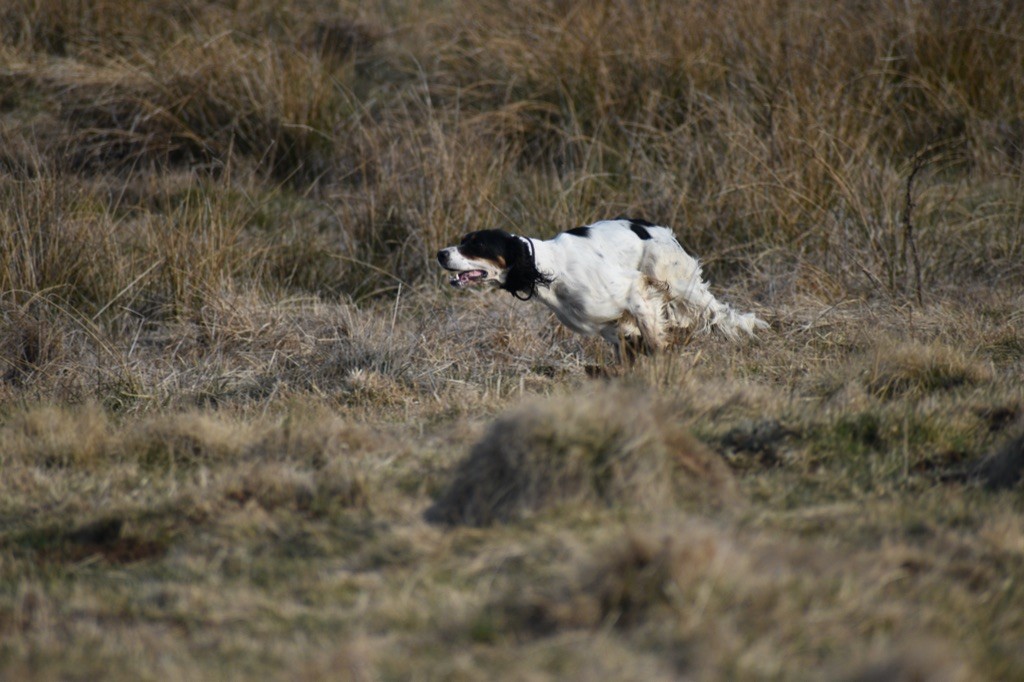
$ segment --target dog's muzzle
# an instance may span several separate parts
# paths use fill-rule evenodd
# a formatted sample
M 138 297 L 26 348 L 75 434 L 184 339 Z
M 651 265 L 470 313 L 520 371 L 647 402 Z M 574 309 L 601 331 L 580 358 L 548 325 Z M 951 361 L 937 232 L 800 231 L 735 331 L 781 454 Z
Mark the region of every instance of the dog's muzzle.
M 449 281 L 452 286 L 458 288 L 477 283 L 485 279 L 487 275 L 486 271 L 479 269 L 474 269 L 459 271 L 450 265 L 450 249 L 442 249 L 437 254 L 437 259 L 440 265 L 453 273 Z

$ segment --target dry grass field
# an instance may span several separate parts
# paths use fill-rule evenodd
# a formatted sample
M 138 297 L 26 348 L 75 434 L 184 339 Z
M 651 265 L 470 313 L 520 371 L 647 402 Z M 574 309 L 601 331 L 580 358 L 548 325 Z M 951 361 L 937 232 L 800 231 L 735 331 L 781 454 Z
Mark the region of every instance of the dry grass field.
M 991 0 L 696 1 L 232 0 L 8 0 L 0 6 L 0 678 L 16 680 L 382 679 L 1024 680 L 1024 39 L 1024 4 Z M 701 335 L 673 352 L 606 373 L 610 352 L 560 328 L 542 308 L 496 292 L 449 290 L 433 255 L 467 230 L 496 226 L 539 237 L 622 213 L 673 226 L 723 298 L 770 321 L 773 329 L 741 344 Z

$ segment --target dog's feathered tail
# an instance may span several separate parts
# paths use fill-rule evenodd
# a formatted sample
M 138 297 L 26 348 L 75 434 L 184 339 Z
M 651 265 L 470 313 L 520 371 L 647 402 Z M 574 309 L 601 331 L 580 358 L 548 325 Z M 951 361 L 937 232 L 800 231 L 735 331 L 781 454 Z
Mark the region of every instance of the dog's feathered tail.
M 713 329 L 734 340 L 745 334 L 753 336 L 758 329 L 768 328 L 769 324 L 752 313 L 740 313 L 713 295 L 703 277 L 700 263 L 677 246 L 673 248 L 652 250 L 646 256 L 643 266 L 649 277 L 664 282 L 667 294 L 666 307 L 671 326 L 707 331 Z
M 756 330 L 769 328 L 769 324 L 752 313 L 740 313 L 727 304 L 714 298 L 708 310 L 710 314 L 709 325 L 730 339 L 736 340 L 743 332 L 750 336 L 754 335 Z
M 666 309 L 671 325 L 684 329 L 688 328 L 697 331 L 716 331 L 731 340 L 736 340 L 745 334 L 753 337 L 758 329 L 769 329 L 769 324 L 753 313 L 740 312 L 711 294 L 705 282 L 697 280 L 684 289 L 673 287 L 673 297 L 666 302 Z

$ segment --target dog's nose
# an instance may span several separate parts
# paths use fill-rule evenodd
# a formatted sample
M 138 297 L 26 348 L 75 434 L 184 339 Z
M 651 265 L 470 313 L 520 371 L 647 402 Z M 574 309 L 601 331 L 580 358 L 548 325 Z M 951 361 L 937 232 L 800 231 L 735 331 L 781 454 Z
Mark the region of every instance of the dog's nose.
M 437 252 L 437 259 L 440 264 L 445 265 L 447 261 L 448 256 L 447 251 L 442 249 Z

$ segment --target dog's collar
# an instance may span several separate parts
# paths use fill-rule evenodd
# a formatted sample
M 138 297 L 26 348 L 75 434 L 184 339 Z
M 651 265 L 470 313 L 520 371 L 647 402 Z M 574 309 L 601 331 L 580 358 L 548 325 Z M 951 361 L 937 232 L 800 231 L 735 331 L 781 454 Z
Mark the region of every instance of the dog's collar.
M 535 248 L 531 239 L 523 236 L 513 234 L 513 236 L 526 243 L 529 257 L 532 262 L 534 268 L 536 268 L 536 255 Z M 516 298 L 523 301 L 529 300 L 534 294 L 535 285 L 525 296 L 521 296 L 518 292 L 514 291 L 509 292 Z
M 530 257 L 536 262 L 535 255 L 535 248 L 530 238 L 525 237 L 518 235 L 513 234 L 513 235 L 526 243 L 529 253 Z

